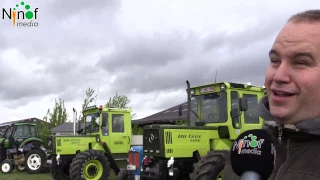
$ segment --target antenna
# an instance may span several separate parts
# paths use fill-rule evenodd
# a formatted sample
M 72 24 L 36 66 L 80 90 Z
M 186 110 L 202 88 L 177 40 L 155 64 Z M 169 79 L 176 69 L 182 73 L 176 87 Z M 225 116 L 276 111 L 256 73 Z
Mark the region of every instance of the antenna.
M 215 79 L 215 83 L 216 83 L 217 73 L 217 69 L 216 71 Z
M 99 85 L 97 95 L 95 97 L 95 103 L 94 103 L 96 106 L 96 103 L 99 91 L 100 85 L 99 83 Z

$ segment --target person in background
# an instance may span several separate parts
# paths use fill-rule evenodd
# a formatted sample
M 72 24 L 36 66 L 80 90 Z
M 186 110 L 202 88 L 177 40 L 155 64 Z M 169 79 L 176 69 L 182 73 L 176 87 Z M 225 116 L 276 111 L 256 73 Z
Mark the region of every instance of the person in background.
M 276 162 L 272 174 L 269 179 L 276 180 L 313 180 L 320 179 L 320 77 L 320 10 L 309 10 L 292 15 L 277 36 L 269 53 L 269 58 L 270 62 L 265 77 L 265 86 L 268 94 L 260 100 L 258 108 L 258 113 L 264 120 L 263 128 L 267 130 L 274 139 L 276 143 Z M 222 180 L 237 180 L 241 178 L 233 172 L 230 162 L 230 157 L 228 157 L 223 172 Z

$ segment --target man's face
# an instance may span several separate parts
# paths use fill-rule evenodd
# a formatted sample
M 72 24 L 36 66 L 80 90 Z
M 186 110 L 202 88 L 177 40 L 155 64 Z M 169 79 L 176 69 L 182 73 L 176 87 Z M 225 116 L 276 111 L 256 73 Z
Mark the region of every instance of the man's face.
M 276 118 L 284 123 L 295 124 L 303 120 L 307 120 L 316 118 L 320 116 L 320 23 L 294 23 L 290 22 L 283 28 L 277 37 L 270 52 L 270 64 L 267 70 L 265 81 L 265 85 L 267 90 L 271 114 Z

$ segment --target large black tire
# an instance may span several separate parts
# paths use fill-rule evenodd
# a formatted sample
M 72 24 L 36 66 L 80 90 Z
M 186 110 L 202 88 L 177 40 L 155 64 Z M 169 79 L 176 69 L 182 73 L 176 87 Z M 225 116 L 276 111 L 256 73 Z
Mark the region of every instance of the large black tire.
M 129 173 L 127 169 L 123 169 L 119 171 L 117 178 L 117 180 L 129 180 L 128 177 Z
M 32 149 L 26 154 L 25 159 L 25 163 L 26 171 L 31 174 L 37 174 L 42 173 L 46 171 L 45 165 L 47 160 L 46 155 L 44 151 L 40 149 Z
M 108 159 L 102 151 L 92 150 L 88 150 L 83 152 L 78 153 L 74 159 L 72 161 L 70 171 L 70 179 L 73 180 L 77 180 L 94 179 L 92 178 L 99 180 L 108 180 L 110 173 L 110 164 Z
M 14 168 L 13 162 L 11 160 L 7 159 L 5 160 L 3 160 L 0 164 L 0 172 L 4 174 L 11 174 Z
M 51 167 L 51 175 L 53 179 L 54 180 L 70 180 L 69 172 L 70 164 L 66 163 L 68 162 L 57 165 L 56 156 L 52 156 L 51 159 L 52 160 Z
M 194 164 L 194 170 L 189 176 L 191 180 L 208 180 L 206 179 L 214 180 L 221 179 L 222 177 L 222 172 L 224 168 L 226 159 L 228 152 L 226 151 L 219 151 L 217 152 L 212 152 L 202 157 L 201 158 L 198 162 Z
M 123 170 L 120 170 L 119 174 L 118 172 L 117 180 L 135 180 L 135 176 L 126 169 L 121 169 Z

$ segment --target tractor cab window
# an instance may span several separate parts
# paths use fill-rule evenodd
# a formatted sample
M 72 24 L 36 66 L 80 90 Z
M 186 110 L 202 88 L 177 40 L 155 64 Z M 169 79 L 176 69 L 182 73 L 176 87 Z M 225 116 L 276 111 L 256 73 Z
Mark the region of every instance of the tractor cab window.
M 100 119 L 100 114 L 98 113 L 94 113 L 96 114 L 92 114 L 86 115 L 86 132 L 92 133 L 93 132 L 97 132 L 99 131 Z
M 28 125 L 23 126 L 25 125 L 21 126 L 17 126 L 16 129 L 16 130 L 13 137 L 16 138 L 27 138 L 31 136 L 30 130 Z
M 0 131 L 0 137 L 4 137 L 6 129 L 8 128 L 6 127 L 2 127 Z
M 208 123 L 219 123 L 226 122 L 228 114 L 227 113 L 227 97 L 226 92 L 218 92 L 216 93 L 204 94 L 199 97 L 201 97 L 200 101 L 201 105 L 201 114 L 202 120 Z
M 119 132 L 124 132 L 124 114 L 112 114 L 112 132 L 121 133 Z
M 195 97 L 192 97 L 191 100 L 191 109 L 193 112 L 190 111 L 190 123 L 191 125 L 195 125 L 195 122 L 199 121 L 199 120 L 196 115 L 197 115 L 198 111 L 197 113 L 198 106 L 198 102 L 197 102 L 199 98 Z M 196 113 L 193 113 L 194 112 Z
M 12 128 L 10 126 L 4 136 L 5 138 L 9 138 L 11 134 Z
M 36 126 L 30 126 L 30 132 L 32 137 L 36 137 L 37 135 L 36 134 L 37 130 L 36 132 Z
M 107 123 L 103 126 L 102 127 L 102 135 L 107 136 L 109 135 L 109 129 L 108 118 L 108 114 L 107 113 L 103 113 L 102 116 L 102 122 L 103 122 Z
M 243 97 L 247 97 L 248 105 L 248 110 L 244 112 L 245 122 L 245 123 L 252 124 L 259 124 L 259 117 L 257 113 L 258 101 L 257 95 L 251 94 L 243 94 Z
M 239 102 L 238 92 L 236 91 L 232 91 L 231 94 L 231 112 L 232 124 L 234 128 L 240 128 L 240 118 L 242 118 L 238 115 L 240 115 Z

